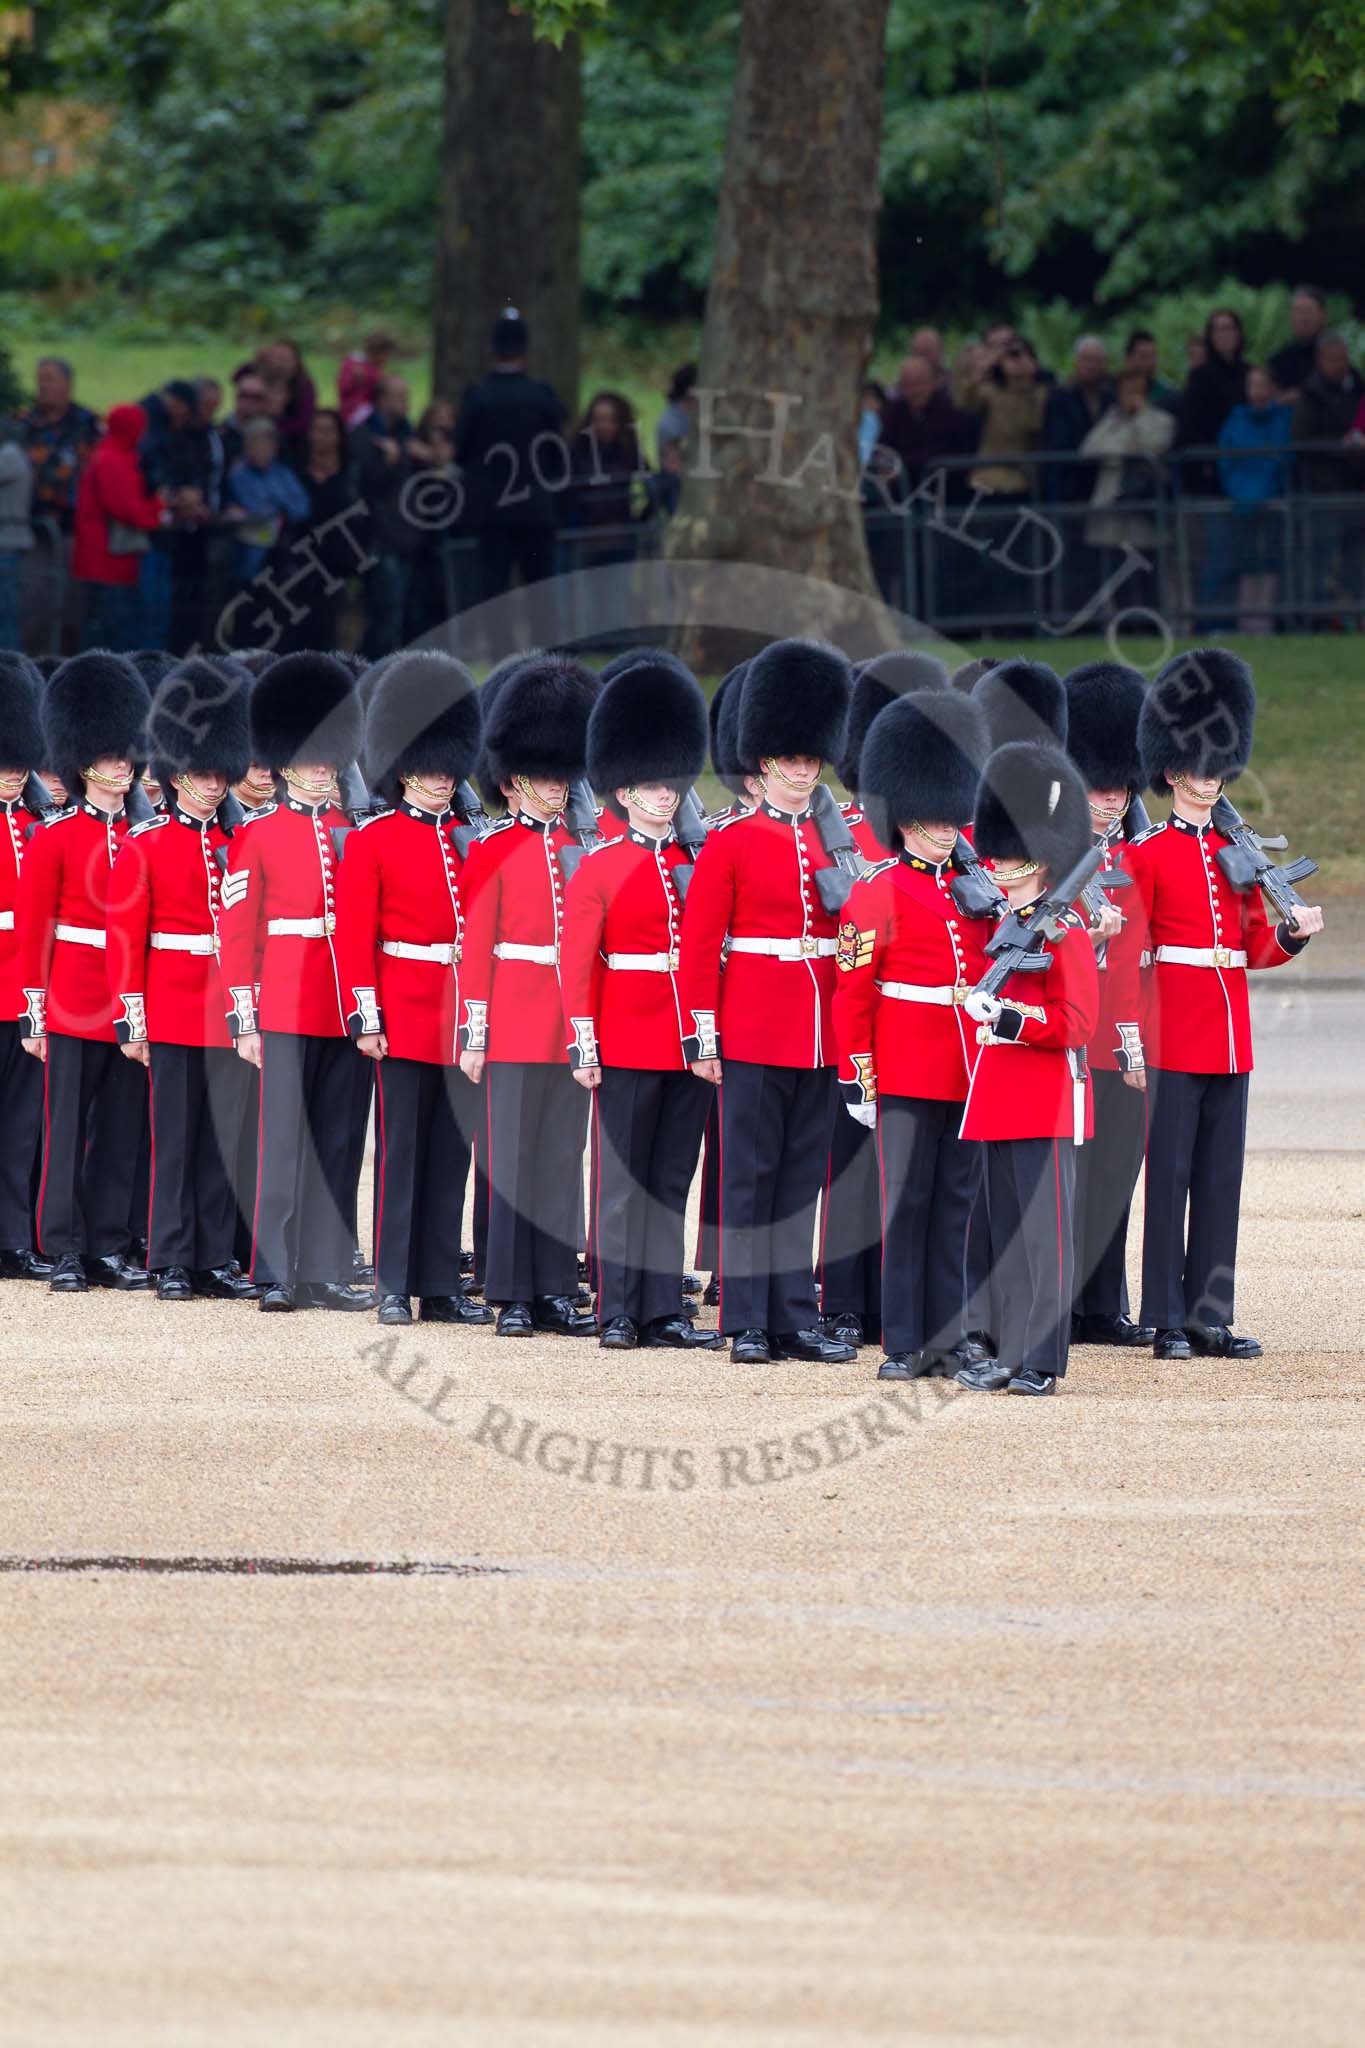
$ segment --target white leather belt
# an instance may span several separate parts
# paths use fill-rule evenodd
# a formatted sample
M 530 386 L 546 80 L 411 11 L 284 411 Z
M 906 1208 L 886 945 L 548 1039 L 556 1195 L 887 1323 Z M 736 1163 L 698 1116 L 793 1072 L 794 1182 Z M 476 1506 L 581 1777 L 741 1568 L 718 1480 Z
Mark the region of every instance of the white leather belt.
M 448 966 L 453 964 L 461 958 L 461 947 L 455 942 L 438 942 L 423 944 L 387 940 L 380 942 L 380 950 L 388 956 L 401 959 L 431 962 Z
M 162 933 L 153 931 L 149 936 L 150 949 L 199 955 L 215 955 L 220 948 L 216 934 L 196 934 Z
M 325 916 L 299 919 L 283 918 L 272 918 L 267 921 L 267 933 L 271 936 L 293 936 L 313 938 L 330 936 L 335 930 L 335 915 L 329 911 Z
M 875 985 L 879 993 L 894 1000 L 936 1006 L 950 1007 L 964 1004 L 971 991 L 970 985 L 919 985 L 877 981 Z
M 15 925 L 15 915 L 13 910 L 0 911 L 0 930 L 13 930 Z
M 1245 968 L 1247 964 L 1246 950 L 1220 947 L 1198 948 L 1159 944 L 1154 955 L 1157 962 L 1215 969 Z
M 833 957 L 836 951 L 836 941 L 832 938 L 801 937 L 792 939 L 730 936 L 729 951 L 733 954 L 751 954 L 771 957 L 786 961 L 799 961 L 817 957 Z
M 501 941 L 493 946 L 493 956 L 504 961 L 516 961 L 553 966 L 559 963 L 559 948 L 553 945 L 527 945 Z
M 676 972 L 679 964 L 679 955 L 677 951 L 650 953 L 608 953 L 605 957 L 606 966 L 610 969 L 625 971 L 658 972 Z
M 58 923 L 55 927 L 55 937 L 59 940 L 105 949 L 106 945 L 106 932 L 102 929 L 90 928 Z

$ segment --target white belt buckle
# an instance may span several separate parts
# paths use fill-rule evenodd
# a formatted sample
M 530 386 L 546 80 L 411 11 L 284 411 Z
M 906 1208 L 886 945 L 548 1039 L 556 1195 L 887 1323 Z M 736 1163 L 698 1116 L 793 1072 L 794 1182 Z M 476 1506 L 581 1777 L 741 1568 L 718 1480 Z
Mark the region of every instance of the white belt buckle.
M 1212 956 L 1214 968 L 1227 969 L 1231 967 L 1231 950 L 1222 946 L 1215 946 L 1212 950 Z
M 670 972 L 677 972 L 679 967 L 680 959 L 680 954 L 678 950 L 674 949 L 667 954 L 668 968 Z
M 951 989 L 950 995 L 952 1006 L 960 1006 L 965 1004 L 971 992 L 970 985 L 960 982 Z
M 816 956 L 818 952 L 818 939 L 813 936 L 803 936 L 800 941 L 801 955 L 807 957 Z

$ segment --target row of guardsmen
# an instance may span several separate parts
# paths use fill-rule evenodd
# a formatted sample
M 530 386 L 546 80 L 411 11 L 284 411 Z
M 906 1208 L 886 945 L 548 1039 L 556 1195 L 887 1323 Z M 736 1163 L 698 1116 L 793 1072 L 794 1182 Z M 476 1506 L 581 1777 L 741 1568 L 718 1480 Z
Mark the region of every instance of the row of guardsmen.
M 595 1334 L 605 1349 L 722 1347 L 739 1363 L 847 1361 L 880 1338 L 886 1379 L 939 1374 L 983 1390 L 1053 1393 L 1073 1340 L 1245 1359 L 1260 1346 L 1230 1330 L 1251 1042 L 1245 970 L 1287 961 L 1323 923 L 1315 906 L 1276 921 L 1223 871 L 1214 804 L 1250 757 L 1256 695 L 1245 663 L 1220 648 L 1174 657 L 1153 681 L 1107 661 L 1059 677 L 1035 661 L 974 662 L 956 674 L 914 650 L 851 665 L 829 645 L 793 639 L 769 644 L 706 697 L 682 663 L 657 649 L 619 655 L 600 675 L 564 653 L 511 656 L 481 686 L 449 655 L 406 651 L 366 670 L 337 656 L 75 656 L 42 672 L 19 655 L 0 656 L 0 1119 L 0 1262 L 68 1294 L 93 1286 L 255 1300 L 262 1311 L 377 1309 L 380 1321 L 493 1322 L 499 1336 Z M 1044 920 L 1034 967 L 984 992 L 993 931 Z M 720 1328 L 701 1327 L 685 1260 L 685 1207 L 700 1161 L 703 1263 Z M 1129 1205 L 1146 1154 L 1141 1317 L 1130 1317 L 1124 1274 Z M 374 1113 L 373 1275 L 360 1266 L 357 1188 Z M 1074 908 L 1048 899 L 1094 844 L 1101 872 Z M 733 803 L 706 819 L 694 794 L 708 751 Z M 1149 785 L 1172 799 L 1170 819 L 1150 826 L 1138 793 Z M 461 1249 L 472 1159 L 474 1254 Z M 850 795 L 840 804 L 822 777 L 831 763 Z

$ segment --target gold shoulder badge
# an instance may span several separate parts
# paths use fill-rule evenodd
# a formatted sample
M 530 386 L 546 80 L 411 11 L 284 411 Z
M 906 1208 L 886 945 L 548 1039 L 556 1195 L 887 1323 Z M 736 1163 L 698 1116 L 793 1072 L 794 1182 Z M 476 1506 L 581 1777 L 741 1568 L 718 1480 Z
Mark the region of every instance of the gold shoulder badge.
M 839 929 L 836 951 L 836 965 L 840 971 L 849 971 L 867 965 L 871 958 L 875 935 L 873 931 L 861 931 L 856 923 L 851 920 L 843 923 Z

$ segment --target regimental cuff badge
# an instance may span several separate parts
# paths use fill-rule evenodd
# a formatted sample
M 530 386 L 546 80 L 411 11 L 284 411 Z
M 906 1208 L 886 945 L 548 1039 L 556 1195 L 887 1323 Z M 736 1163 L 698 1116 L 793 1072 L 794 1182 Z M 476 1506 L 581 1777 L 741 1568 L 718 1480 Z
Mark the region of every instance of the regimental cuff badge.
M 256 1012 L 256 990 L 250 985 L 229 988 L 233 1007 L 228 1016 L 229 1031 L 234 1038 L 253 1034 L 257 1031 Z
M 691 1014 L 696 1028 L 693 1033 L 685 1035 L 683 1041 L 683 1055 L 689 1065 L 696 1061 L 720 1058 L 715 1013 L 709 1010 L 693 1010 Z
M 144 997 L 139 992 L 121 993 L 120 998 L 124 1012 L 114 1020 L 116 1038 L 119 1044 L 143 1042 L 148 1038 Z
M 464 1005 L 466 1020 L 460 1031 L 461 1051 L 471 1053 L 485 1053 L 487 1049 L 487 1002 L 467 998 Z
M 351 1014 L 359 1019 L 357 1036 L 377 1035 L 383 1028 L 377 997 L 377 991 L 375 987 L 353 988 L 355 1008 Z
M 40 1038 L 46 1035 L 46 990 L 41 988 L 25 988 L 23 992 L 25 1007 L 23 1020 L 25 1027 L 22 1035 L 33 1038 Z
M 571 1067 L 575 1070 L 587 1067 L 595 1067 L 601 1064 L 595 1033 L 594 1019 L 589 1017 L 569 1019 L 574 1035 L 573 1043 L 568 1048 Z
M 1136 1023 L 1126 1023 L 1118 1022 L 1117 1027 L 1119 1035 L 1119 1043 L 1115 1050 L 1120 1070 L 1124 1072 L 1136 1072 L 1145 1068 L 1145 1058 L 1139 1027 Z
M 836 966 L 841 971 L 847 972 L 867 965 L 871 961 L 875 939 L 875 931 L 861 931 L 855 921 L 849 920 L 841 924 L 838 934 L 836 950 Z

